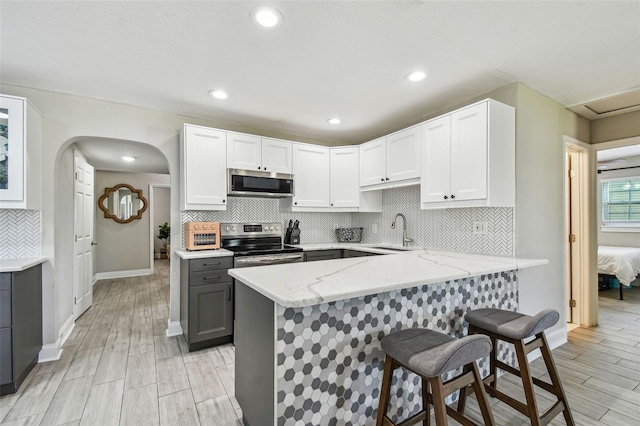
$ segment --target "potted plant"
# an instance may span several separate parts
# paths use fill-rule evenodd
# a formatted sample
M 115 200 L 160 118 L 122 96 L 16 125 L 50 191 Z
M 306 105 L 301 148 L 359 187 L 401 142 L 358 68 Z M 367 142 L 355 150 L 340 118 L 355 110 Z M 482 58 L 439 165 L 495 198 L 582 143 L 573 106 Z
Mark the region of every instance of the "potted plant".
M 161 259 L 168 259 L 168 254 L 170 250 L 170 225 L 166 222 L 161 225 L 159 225 L 159 229 L 158 233 L 157 238 L 161 240 L 163 244 L 163 248 L 161 250 Z

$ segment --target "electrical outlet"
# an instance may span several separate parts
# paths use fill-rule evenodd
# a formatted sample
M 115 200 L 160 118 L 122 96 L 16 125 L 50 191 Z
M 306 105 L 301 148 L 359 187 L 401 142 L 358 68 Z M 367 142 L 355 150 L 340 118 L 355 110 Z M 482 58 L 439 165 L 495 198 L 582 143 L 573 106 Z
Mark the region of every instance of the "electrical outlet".
M 474 221 L 473 224 L 473 234 L 487 235 L 487 221 Z
M 377 234 L 378 232 L 378 224 L 376 223 L 372 223 L 371 226 L 371 230 L 372 234 Z
M 333 226 L 333 228 L 334 230 L 339 228 L 339 224 L 338 223 L 334 223 Z

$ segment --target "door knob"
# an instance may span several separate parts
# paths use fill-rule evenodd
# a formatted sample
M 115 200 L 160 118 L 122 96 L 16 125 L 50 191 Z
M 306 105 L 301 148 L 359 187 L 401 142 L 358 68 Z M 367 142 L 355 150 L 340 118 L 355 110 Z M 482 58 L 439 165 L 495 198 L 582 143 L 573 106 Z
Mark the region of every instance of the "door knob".
M 93 241 L 92 240 L 91 245 L 94 246 L 98 245 L 98 242 L 97 241 Z

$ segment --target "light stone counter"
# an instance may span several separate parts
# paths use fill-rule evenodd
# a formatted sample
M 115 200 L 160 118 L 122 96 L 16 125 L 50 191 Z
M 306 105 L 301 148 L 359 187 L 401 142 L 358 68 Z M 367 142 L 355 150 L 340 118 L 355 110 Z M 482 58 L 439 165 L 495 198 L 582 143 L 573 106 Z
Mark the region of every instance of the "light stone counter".
M 230 270 L 229 274 L 246 285 L 283 307 L 303 307 L 430 284 L 537 266 L 547 264 L 548 260 L 476 255 L 420 249 L 400 252 L 394 255 L 362 257 L 237 269 Z M 317 249 L 365 247 L 355 245 L 333 244 L 307 245 Z
M 198 259 L 203 258 L 222 257 L 226 257 L 233 256 L 233 252 L 225 249 L 220 249 L 216 250 L 210 250 L 194 251 L 180 250 L 175 252 L 180 258 L 185 259 Z
M 6 259 L 0 259 L 0 272 L 14 272 L 23 271 L 32 267 L 45 262 L 49 259 L 45 256 L 39 256 L 37 257 L 24 258 Z

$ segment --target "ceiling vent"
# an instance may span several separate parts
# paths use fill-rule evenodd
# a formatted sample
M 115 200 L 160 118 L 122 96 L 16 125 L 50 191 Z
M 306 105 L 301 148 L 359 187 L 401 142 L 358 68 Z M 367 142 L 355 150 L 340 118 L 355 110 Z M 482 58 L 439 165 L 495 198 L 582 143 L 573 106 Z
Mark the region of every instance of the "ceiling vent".
M 583 103 L 569 107 L 569 109 L 590 120 L 593 120 L 640 110 L 640 88 L 616 95 Z

